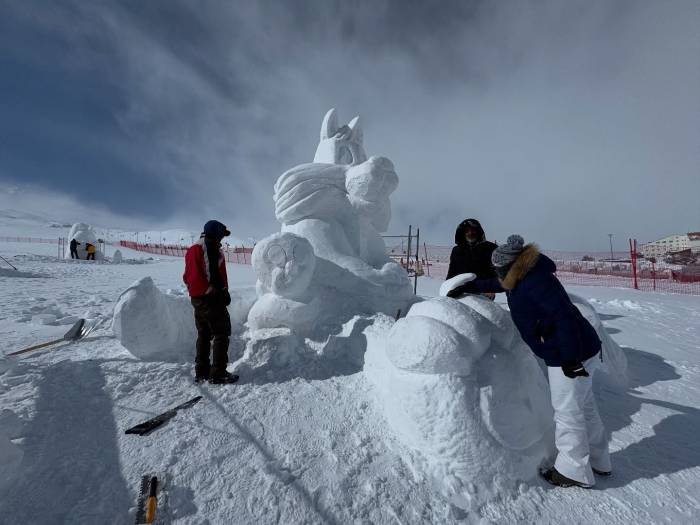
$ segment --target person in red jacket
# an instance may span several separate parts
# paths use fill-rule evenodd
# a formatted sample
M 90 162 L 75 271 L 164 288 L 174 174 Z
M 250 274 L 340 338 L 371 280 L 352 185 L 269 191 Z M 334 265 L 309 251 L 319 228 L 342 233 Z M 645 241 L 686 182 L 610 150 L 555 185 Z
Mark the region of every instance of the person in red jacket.
M 237 382 L 238 376 L 227 372 L 229 339 L 231 334 L 231 324 L 227 307 L 231 301 L 228 286 L 225 258 L 221 246 L 222 237 L 230 235 L 230 231 L 220 221 L 210 220 L 205 224 L 199 241 L 188 249 L 185 256 L 185 271 L 183 278 L 188 290 L 194 310 L 195 323 L 198 334 L 196 345 L 195 370 L 195 381 L 199 383 L 205 381 L 216 384 L 227 384 Z M 213 356 L 210 365 L 210 352 Z

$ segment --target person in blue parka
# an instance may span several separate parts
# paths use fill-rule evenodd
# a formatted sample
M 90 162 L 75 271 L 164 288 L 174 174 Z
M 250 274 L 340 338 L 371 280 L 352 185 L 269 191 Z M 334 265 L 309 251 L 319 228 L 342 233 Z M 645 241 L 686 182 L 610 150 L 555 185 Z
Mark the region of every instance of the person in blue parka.
M 601 342 L 595 330 L 575 306 L 555 275 L 557 265 L 533 244 L 526 245 L 521 235 L 511 235 L 505 244 L 495 248 L 491 258 L 497 277 L 471 281 L 450 291 L 447 296 L 457 298 L 466 293 L 505 292 L 512 318 L 522 338 L 539 358 L 543 359 L 547 366 L 555 424 L 555 442 L 558 454 L 553 467 L 541 471 L 541 475 L 550 483 L 563 487 L 574 486 L 589 488 L 595 484 L 594 473 L 605 476 L 610 474 L 611 466 L 606 434 L 598 412 L 592 388 L 592 371 L 600 364 Z

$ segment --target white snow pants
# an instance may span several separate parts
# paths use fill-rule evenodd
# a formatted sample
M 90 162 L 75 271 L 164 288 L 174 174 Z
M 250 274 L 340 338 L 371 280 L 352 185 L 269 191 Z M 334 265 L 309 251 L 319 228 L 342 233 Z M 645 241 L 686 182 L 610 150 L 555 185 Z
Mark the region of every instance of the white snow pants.
M 573 379 L 566 377 L 560 367 L 548 367 L 548 373 L 555 424 L 555 444 L 558 451 L 555 467 L 558 472 L 569 478 L 593 486 L 595 482 L 592 467 L 602 471 L 611 471 L 611 465 L 607 441 L 603 424 L 599 416 L 592 387 L 592 381 L 595 369 L 599 366 L 600 358 L 596 355 L 583 363 L 590 377 L 577 377 Z

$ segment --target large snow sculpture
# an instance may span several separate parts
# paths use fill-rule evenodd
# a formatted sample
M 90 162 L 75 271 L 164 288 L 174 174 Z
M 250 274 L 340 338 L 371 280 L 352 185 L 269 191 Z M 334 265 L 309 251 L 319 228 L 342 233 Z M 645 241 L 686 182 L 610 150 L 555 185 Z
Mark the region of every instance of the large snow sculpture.
M 287 327 L 299 335 L 308 334 L 314 327 L 328 334 L 331 325 L 339 326 L 356 314 L 382 312 L 393 315 L 399 309 L 405 310 L 414 300 L 410 283 L 404 270 L 388 258 L 380 233 L 386 231 L 391 215 L 389 195 L 398 187 L 398 177 L 390 160 L 383 157 L 367 157 L 362 146 L 362 134 L 357 116 L 348 124 L 338 128 L 335 110 L 331 109 L 323 120 L 320 140 L 313 163 L 300 165 L 287 171 L 278 180 L 274 187 L 275 216 L 282 224 L 281 233 L 270 236 L 256 245 L 253 255 L 254 267 L 258 277 L 259 300 L 251 310 L 248 320 L 252 329 Z
M 527 480 L 536 475 L 538 466 L 553 454 L 553 422 L 547 382 L 538 363 L 517 333 L 508 313 L 490 300 L 477 296 L 470 296 L 457 301 L 443 296 L 413 305 L 406 317 L 394 323 L 388 318 L 365 330 L 368 341 L 364 372 L 373 386 L 374 396 L 399 440 L 411 450 L 437 488 L 457 506 L 467 510 L 499 493 L 506 487 L 514 487 L 518 480 Z
M 96 251 L 95 258 L 99 260 L 104 258 L 104 254 L 99 250 L 100 246 L 97 237 L 90 225 L 83 223 L 76 223 L 71 227 L 68 238 L 69 241 L 75 239 L 79 244 L 77 248 L 78 255 L 80 259 L 87 259 L 87 253 L 86 244 L 89 243 L 96 247 Z

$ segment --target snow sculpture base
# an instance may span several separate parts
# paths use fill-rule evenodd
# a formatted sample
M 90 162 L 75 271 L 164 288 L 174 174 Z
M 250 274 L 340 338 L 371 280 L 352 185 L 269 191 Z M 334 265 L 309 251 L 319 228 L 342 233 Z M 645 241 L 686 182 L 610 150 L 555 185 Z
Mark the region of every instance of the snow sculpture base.
M 399 440 L 412 451 L 423 470 L 441 492 L 456 506 L 467 510 L 499 494 L 507 487 L 515 487 L 518 481 L 534 478 L 539 466 L 553 454 L 553 422 L 548 386 L 539 364 L 519 337 L 508 313 L 496 304 L 482 297 L 469 296 L 462 302 L 447 298 L 436 298 L 414 305 L 405 318 L 395 322 L 386 316 L 365 331 L 368 347 L 365 357 L 364 373 L 373 386 L 374 397 Z

